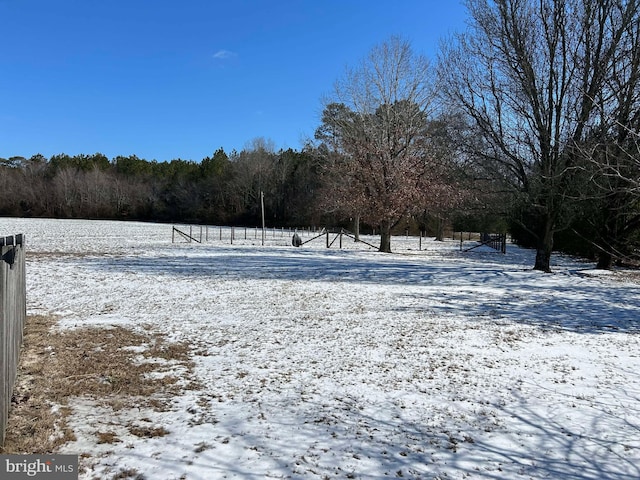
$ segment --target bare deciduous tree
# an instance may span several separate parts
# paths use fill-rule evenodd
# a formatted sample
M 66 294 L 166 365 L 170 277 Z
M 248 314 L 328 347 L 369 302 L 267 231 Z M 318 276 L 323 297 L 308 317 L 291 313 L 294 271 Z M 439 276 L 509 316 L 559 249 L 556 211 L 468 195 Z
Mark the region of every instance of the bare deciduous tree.
M 636 16 L 636 21 L 629 23 L 621 40 L 621 46 L 618 50 L 611 75 L 602 96 L 596 98 L 600 113 L 600 119 L 584 149 L 585 158 L 589 159 L 586 168 L 597 188 L 592 194 L 599 207 L 601 220 L 594 230 L 595 236 L 592 241 L 599 252 L 598 268 L 611 268 L 614 259 L 623 260 L 634 250 L 630 242 L 634 239 L 640 229 L 640 23 Z
M 566 225 L 565 204 L 573 186 L 574 175 L 583 161 L 580 146 L 597 120 L 599 98 L 603 97 L 623 52 L 629 27 L 638 21 L 638 0 L 466 0 L 472 21 L 469 30 L 444 47 L 439 70 L 443 97 L 464 114 L 481 140 L 470 146 L 485 169 L 504 180 L 527 208 L 527 216 L 522 225 L 538 240 L 535 269 L 549 272 L 554 233 Z
M 393 36 L 390 40 L 372 49 L 369 55 L 355 68 L 348 70 L 344 78 L 336 83 L 334 95 L 325 105 L 322 122 L 316 136 L 342 155 L 336 158 L 334 174 L 340 180 L 334 187 L 334 193 L 346 212 L 379 227 L 381 234 L 380 252 L 391 252 L 391 230 L 411 209 L 420 204 L 426 174 L 424 145 L 418 140 L 423 136 L 434 97 L 429 63 L 425 57 L 414 54 L 409 43 Z

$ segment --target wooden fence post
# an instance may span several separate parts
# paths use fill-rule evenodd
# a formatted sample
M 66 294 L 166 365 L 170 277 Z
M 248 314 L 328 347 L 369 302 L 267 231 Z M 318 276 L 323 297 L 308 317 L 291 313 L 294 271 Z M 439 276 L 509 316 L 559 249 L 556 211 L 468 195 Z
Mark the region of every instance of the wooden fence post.
M 0 447 L 4 444 L 9 409 L 16 377 L 23 332 L 26 316 L 26 280 L 25 269 L 24 236 L 22 234 L 12 237 L 0 238 L 0 311 Z

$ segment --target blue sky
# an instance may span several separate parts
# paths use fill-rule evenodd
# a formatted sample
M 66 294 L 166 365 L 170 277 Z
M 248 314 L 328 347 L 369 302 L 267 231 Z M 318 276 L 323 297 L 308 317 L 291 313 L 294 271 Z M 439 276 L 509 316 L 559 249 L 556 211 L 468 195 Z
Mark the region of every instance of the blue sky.
M 263 137 L 274 142 L 276 148 L 300 149 L 319 124 L 323 96 L 331 92 L 335 81 L 344 76 L 345 69 L 358 63 L 376 45 L 396 34 L 410 41 L 415 51 L 435 59 L 440 39 L 464 28 L 466 12 L 459 0 L 329 0 L 287 1 L 237 0 L 222 2 L 210 0 L 0 0 L 0 157 L 92 153 L 100 152 L 109 157 L 134 154 L 143 159 L 163 161 L 179 158 L 199 161 L 221 147 L 226 151 L 241 150 L 254 138 Z

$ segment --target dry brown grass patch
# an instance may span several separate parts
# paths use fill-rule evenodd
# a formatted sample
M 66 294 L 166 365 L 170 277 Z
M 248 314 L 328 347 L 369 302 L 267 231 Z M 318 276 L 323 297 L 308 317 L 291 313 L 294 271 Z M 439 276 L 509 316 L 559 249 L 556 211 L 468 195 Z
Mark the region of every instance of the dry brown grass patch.
M 133 469 L 125 469 L 127 470 L 122 470 L 111 478 L 114 480 L 125 479 L 141 480 L 144 480 L 145 477 L 143 475 L 139 474 L 137 470 Z
M 163 437 L 170 432 L 163 427 L 149 427 L 131 426 L 129 429 L 130 433 L 138 437 L 145 438 Z
M 121 442 L 121 441 L 114 432 L 98 432 L 97 435 L 98 440 L 97 444 L 111 444 Z
M 618 277 L 622 279 L 623 281 L 627 281 L 631 283 L 639 283 L 640 285 L 640 270 L 626 270 L 618 273 Z
M 74 435 L 67 425 L 66 419 L 70 412 L 67 406 L 70 398 L 88 397 L 115 410 L 137 406 L 149 407 L 159 411 L 166 410 L 170 399 L 189 386 L 187 377 L 192 367 L 189 347 L 184 344 L 169 343 L 161 335 L 135 332 L 122 327 L 102 328 L 93 327 L 59 331 L 54 329 L 56 319 L 49 316 L 28 316 L 19 368 L 10 412 L 5 444 L 2 453 L 50 453 L 61 445 L 75 439 Z M 107 431 L 97 437 L 106 444 L 118 440 Z M 163 434 L 155 431 L 155 436 Z

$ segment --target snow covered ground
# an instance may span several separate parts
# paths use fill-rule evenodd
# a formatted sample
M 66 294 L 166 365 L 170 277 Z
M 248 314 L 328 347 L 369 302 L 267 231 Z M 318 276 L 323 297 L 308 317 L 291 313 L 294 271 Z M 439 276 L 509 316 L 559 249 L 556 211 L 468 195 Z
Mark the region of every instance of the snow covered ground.
M 160 412 L 134 405 L 114 411 L 84 398 L 73 402 L 72 424 L 78 441 L 63 446 L 62 453 L 89 454 L 80 460 L 86 469 L 80 478 L 125 478 L 129 469 L 144 479 L 382 478 L 445 479 L 559 478 L 566 479 L 640 479 L 640 286 L 614 274 L 597 274 L 590 264 L 555 256 L 552 275 L 532 271 L 533 252 L 510 246 L 506 255 L 483 251 L 459 252 L 459 242 L 424 242 L 420 251 L 417 238 L 394 238 L 391 256 L 344 239 L 344 249 L 326 248 L 322 237 L 299 248 L 290 247 L 290 233 L 267 235 L 266 247 L 252 233 L 237 232 L 234 244 L 213 230 L 207 243 L 171 243 L 171 225 L 93 221 L 1 219 L 0 235 L 27 234 L 28 312 L 58 314 L 62 328 L 96 325 L 152 330 L 191 346 L 198 389 L 187 389 L 172 399 L 169 410 Z M 124 426 L 133 422 L 165 428 L 167 435 L 149 438 L 132 435 Z M 121 443 L 100 444 L 95 433 L 106 428 L 116 431 Z

